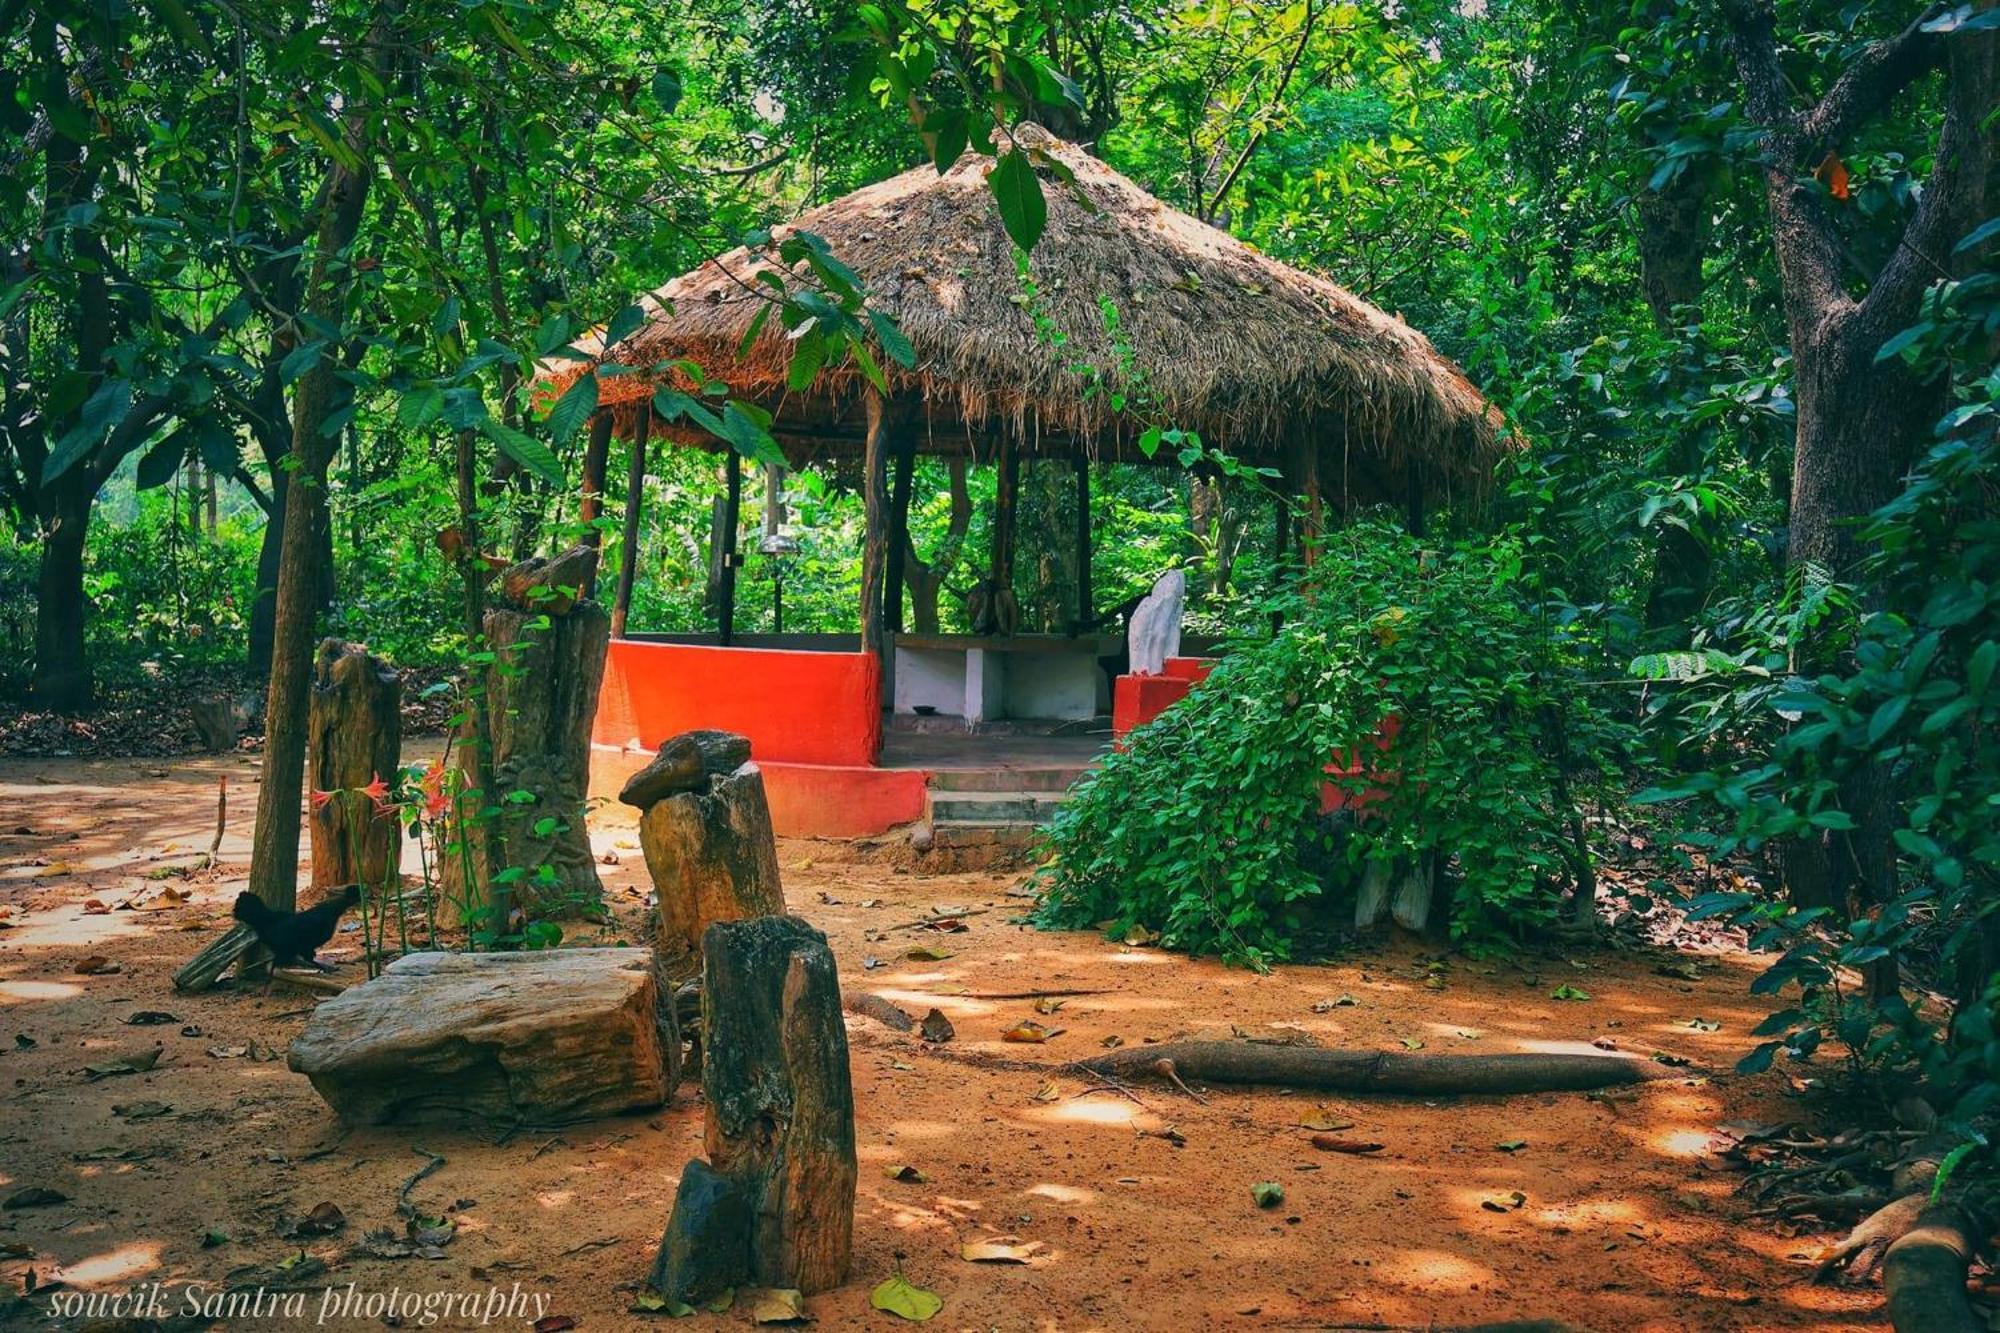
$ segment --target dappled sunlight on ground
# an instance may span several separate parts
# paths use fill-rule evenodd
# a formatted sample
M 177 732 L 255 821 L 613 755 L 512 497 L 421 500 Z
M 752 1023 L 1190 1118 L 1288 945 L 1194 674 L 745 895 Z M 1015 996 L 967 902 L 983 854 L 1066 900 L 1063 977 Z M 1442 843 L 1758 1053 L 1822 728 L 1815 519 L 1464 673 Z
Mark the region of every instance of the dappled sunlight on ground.
M 846 991 L 874 990 L 919 1018 L 935 1005 L 958 1029 L 943 1049 L 849 1017 L 860 1168 L 852 1281 L 809 1302 L 819 1328 L 888 1328 L 867 1291 L 896 1270 L 945 1299 L 939 1330 L 1102 1330 L 1454 1324 L 1552 1317 L 1597 1330 L 1855 1329 L 1879 1322 L 1879 1295 L 1801 1281 L 1824 1236 L 1784 1237 L 1748 1220 L 1709 1144 L 1721 1121 L 1797 1117 L 1782 1076 L 1707 1079 L 1748 1049 L 1763 1008 L 1743 989 L 1762 964 L 1730 954 L 1703 955 L 1700 982 L 1655 973 L 1656 956 L 1580 950 L 1473 960 L 1405 941 L 1263 976 L 1084 934 L 1043 934 L 1020 925 L 1014 878 L 968 872 L 930 877 L 867 862 L 840 845 L 786 841 L 779 852 L 792 909 L 829 933 Z M 303 1242 L 341 1284 L 431 1289 L 520 1280 L 588 1330 L 638 1328 L 625 1309 L 653 1257 L 683 1164 L 702 1152 L 702 1106 L 691 1088 L 657 1112 L 561 1128 L 342 1127 L 279 1057 L 316 1000 L 295 992 L 174 994 L 171 971 L 223 928 L 243 877 L 257 789 L 253 756 L 190 760 L 0 763 L 0 910 L 0 1187 L 58 1189 L 64 1203 L 0 1214 L 0 1238 L 36 1250 L 0 1273 L 112 1285 L 157 1277 L 207 1281 L 299 1253 L 280 1226 L 329 1200 L 349 1217 L 342 1234 Z M 1436 1055 L 1527 1051 L 1669 1053 L 1696 1065 L 1612 1096 L 1401 1099 L 1213 1086 L 1199 1102 L 1148 1079 L 1108 1088 L 1074 1066 L 1114 1046 L 1234 1037 Z M 409 1192 L 413 1207 L 460 1223 L 443 1262 L 383 1261 L 350 1253 L 364 1230 L 402 1227 L 398 1198 L 432 1151 L 448 1163 Z M 624 939 L 649 888 L 628 822 L 594 830 Z M 216 873 L 181 875 L 207 848 L 221 774 L 230 776 L 230 820 Z M 1026 1265 L 967 1262 L 962 1244 L 1004 1236 L 1039 1245 Z M 899 928 L 949 903 L 979 910 L 958 934 Z M 91 1079 L 82 1069 L 161 1044 L 153 1070 Z M 1361 1155 L 1315 1149 L 1309 1120 L 1382 1147 Z M 191 895 L 159 912 L 119 909 L 165 884 Z M 1002 1041 L 1002 1032 L 1029 1018 L 1057 1033 L 1042 1044 Z M 360 974 L 350 936 L 328 949 L 350 982 Z M 88 954 L 105 954 L 121 971 L 86 977 L 73 969 Z M 1280 1184 L 1283 1202 L 1259 1209 L 1252 1185 Z M 142 1009 L 171 1013 L 172 1024 L 127 1024 Z M 746 1326 L 740 1312 L 688 1328 Z M 1553 999 L 1564 984 L 1591 998 Z

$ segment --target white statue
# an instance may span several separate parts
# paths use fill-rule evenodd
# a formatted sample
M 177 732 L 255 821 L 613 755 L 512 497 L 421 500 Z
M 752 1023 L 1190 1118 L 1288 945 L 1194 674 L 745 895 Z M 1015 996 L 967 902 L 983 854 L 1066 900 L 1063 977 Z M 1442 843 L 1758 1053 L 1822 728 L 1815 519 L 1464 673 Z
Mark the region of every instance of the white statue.
M 1184 572 L 1176 568 L 1162 575 L 1131 615 L 1128 630 L 1129 671 L 1135 675 L 1158 675 L 1163 672 L 1166 659 L 1179 655 L 1181 639 L 1181 621 L 1186 582 Z

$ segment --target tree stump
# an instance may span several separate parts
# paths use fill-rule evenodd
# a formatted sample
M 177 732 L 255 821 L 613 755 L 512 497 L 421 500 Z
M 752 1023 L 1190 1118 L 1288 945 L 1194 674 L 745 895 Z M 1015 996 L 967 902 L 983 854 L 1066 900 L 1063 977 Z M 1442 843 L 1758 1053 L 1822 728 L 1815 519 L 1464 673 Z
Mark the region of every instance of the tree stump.
M 486 646 L 494 656 L 481 673 L 492 753 L 485 764 L 463 755 L 461 769 L 489 774 L 490 790 L 478 806 L 499 808 L 485 839 L 471 839 L 472 894 L 466 894 L 464 869 L 455 856 L 445 858 L 443 876 L 448 893 L 475 904 L 493 900 L 494 876 L 512 867 L 520 872 L 507 880 L 515 901 L 535 914 L 553 914 L 601 899 L 602 889 L 584 825 L 590 738 L 609 639 L 609 618 L 600 605 L 577 595 L 595 569 L 596 551 L 579 546 L 552 560 L 533 559 L 505 570 L 498 580 L 503 601 L 486 610 L 483 623 Z M 504 933 L 509 923 L 493 922 Z
M 795 917 L 769 916 L 712 925 L 703 939 L 702 1019 L 707 1038 L 703 1069 L 706 1164 L 694 1163 L 684 1175 L 652 1278 L 657 1291 L 687 1302 L 745 1282 L 812 1293 L 843 1283 L 850 1263 L 857 1166 L 848 1052 L 834 961 L 824 935 Z
M 702 941 L 713 923 L 784 914 L 785 909 L 768 804 L 759 768 L 748 760 L 749 742 L 727 733 L 704 731 L 680 735 L 662 745 L 655 760 L 627 783 L 620 799 L 641 809 L 640 842 L 659 903 L 655 948 L 663 975 L 675 981 L 689 980 L 701 973 Z
M 661 1106 L 677 1078 L 679 1045 L 670 998 L 662 999 L 645 949 L 593 948 L 485 954 L 416 953 L 394 961 L 382 974 L 320 1005 L 289 1052 L 289 1067 L 304 1074 L 341 1118 L 354 1123 L 483 1121 L 508 1124 L 553 1124 Z
M 315 798 L 308 817 L 311 836 L 311 884 L 322 892 L 351 883 L 363 884 L 372 892 L 394 882 L 400 859 L 400 824 L 393 811 L 385 813 L 359 791 L 378 778 L 393 783 L 400 757 L 401 680 L 393 668 L 361 646 L 329 638 L 321 642 L 315 661 L 308 720 L 308 790 L 332 795 L 322 803 Z

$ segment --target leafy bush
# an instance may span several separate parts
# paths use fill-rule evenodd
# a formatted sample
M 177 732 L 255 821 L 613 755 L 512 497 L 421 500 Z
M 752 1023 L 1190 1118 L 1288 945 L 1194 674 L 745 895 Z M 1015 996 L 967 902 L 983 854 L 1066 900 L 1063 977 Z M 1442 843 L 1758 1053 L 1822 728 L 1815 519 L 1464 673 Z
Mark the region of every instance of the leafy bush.
M 1078 790 L 1053 823 L 1043 925 L 1156 929 L 1166 945 L 1261 964 L 1330 929 L 1334 910 L 1367 863 L 1449 862 L 1450 928 L 1462 940 L 1518 935 L 1553 921 L 1565 890 L 1591 882 L 1579 801 L 1611 774 L 1623 729 L 1583 708 L 1573 678 L 1586 655 L 1523 597 L 1520 551 L 1507 543 L 1430 550 L 1394 528 L 1363 523 L 1330 537 L 1312 576 L 1312 596 L 1286 604 L 1284 628 L 1273 638 L 1237 644 L 1189 697 L 1129 737 Z M 1351 821 L 1318 817 L 1323 783 L 1356 797 L 1375 789 L 1380 795 Z M 1376 745 L 1393 717 L 1393 739 Z

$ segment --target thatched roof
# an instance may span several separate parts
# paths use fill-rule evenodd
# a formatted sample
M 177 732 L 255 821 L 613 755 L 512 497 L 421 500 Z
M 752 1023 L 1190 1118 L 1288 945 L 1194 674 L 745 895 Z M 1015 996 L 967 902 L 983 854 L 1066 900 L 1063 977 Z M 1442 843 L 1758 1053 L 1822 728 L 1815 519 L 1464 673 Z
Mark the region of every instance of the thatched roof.
M 1069 166 L 1090 210 L 1047 175 L 1048 226 L 1030 261 L 1037 311 L 1067 336 L 1060 348 L 1039 332 L 1024 300 L 1011 245 L 983 179 L 991 160 L 969 152 L 945 175 L 921 166 L 811 211 L 793 225 L 819 235 L 864 280 L 870 305 L 893 314 L 918 353 L 913 370 L 882 360 L 895 400 L 917 416 L 919 447 L 928 452 L 987 451 L 999 432 L 1012 432 L 1026 451 L 1137 459 L 1134 438 L 1150 421 L 1089 389 L 1078 362 L 1113 373 L 1124 355 L 1142 383 L 1119 386 L 1131 399 L 1147 398 L 1150 420 L 1191 430 L 1239 457 L 1274 466 L 1296 447 L 1318 447 L 1327 493 L 1402 500 L 1414 472 L 1432 492 L 1480 487 L 1496 456 L 1495 415 L 1473 386 L 1422 334 L 1325 279 L 1274 261 L 1224 233 L 1165 205 L 1095 158 L 1031 125 L 1017 137 Z M 805 392 L 786 391 L 791 345 L 773 318 L 739 361 L 739 344 L 763 301 L 753 274 L 781 262 L 772 248 L 731 251 L 668 283 L 643 302 L 652 318 L 606 353 L 585 343 L 578 349 L 641 370 L 685 358 L 775 414 L 774 434 L 794 458 L 851 454 L 860 444 L 864 381 L 852 365 L 826 372 Z M 600 400 L 629 432 L 634 406 L 652 392 L 645 374 L 601 376 Z M 547 367 L 546 390 L 559 390 L 590 366 L 572 361 Z M 1106 300 L 1116 309 L 1116 341 L 1101 310 Z

